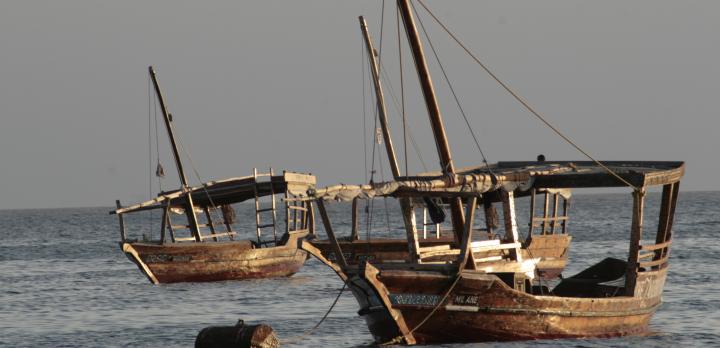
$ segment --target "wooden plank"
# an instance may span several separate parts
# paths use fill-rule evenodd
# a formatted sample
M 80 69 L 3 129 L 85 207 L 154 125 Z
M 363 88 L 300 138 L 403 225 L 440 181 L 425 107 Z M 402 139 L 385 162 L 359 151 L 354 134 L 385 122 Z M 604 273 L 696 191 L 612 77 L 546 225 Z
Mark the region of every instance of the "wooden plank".
M 420 253 L 435 251 L 440 250 L 447 250 L 451 249 L 451 246 L 448 244 L 444 244 L 440 245 L 427 247 L 420 247 L 419 250 Z
M 203 239 L 207 239 L 212 238 L 215 240 L 213 241 L 217 241 L 217 237 L 219 237 L 235 235 L 238 234 L 235 232 L 219 232 L 221 233 L 216 233 L 208 235 L 204 235 L 203 238 Z
M 515 249 L 521 248 L 522 244 L 520 242 L 516 242 L 514 243 L 507 243 L 495 245 L 490 245 L 475 247 L 472 248 L 473 253 L 476 253 L 496 250 Z
M 660 259 L 646 262 L 640 262 L 639 261 L 638 266 L 646 269 L 662 265 L 668 262 L 669 256 L 668 258 L 667 256 Z
M 638 260 L 646 258 L 649 258 L 654 256 L 654 253 L 639 253 L 638 256 Z
M 476 258 L 476 264 L 486 262 L 493 262 L 500 261 L 504 258 L 501 256 L 490 256 L 488 257 Z
M 341 248 L 333 231 L 324 203 L 321 199 L 316 200 L 317 204 L 325 229 L 334 251 L 335 252 L 337 261 L 342 269 L 345 269 L 348 265 L 345 258 Z
M 462 253 L 460 249 L 450 249 L 448 250 L 438 250 L 425 252 L 421 252 L 420 255 L 420 259 L 426 259 L 432 257 L 439 256 L 458 255 L 462 256 Z
M 662 249 L 671 245 L 673 241 L 669 241 L 665 242 L 651 245 L 641 245 L 638 250 L 649 251 L 661 249 Z
M 539 217 L 534 217 L 532 220 L 535 222 L 548 222 L 561 221 L 568 220 L 568 217 L 566 216 L 562 216 L 552 217 L 553 216 L 545 218 Z

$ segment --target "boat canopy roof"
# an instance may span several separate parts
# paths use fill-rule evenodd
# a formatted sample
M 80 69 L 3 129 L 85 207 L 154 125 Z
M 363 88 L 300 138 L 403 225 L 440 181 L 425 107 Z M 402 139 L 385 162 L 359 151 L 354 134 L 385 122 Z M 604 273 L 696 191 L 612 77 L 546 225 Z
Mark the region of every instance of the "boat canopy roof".
M 257 181 L 254 176 L 239 177 L 207 182 L 201 185 L 192 187 L 186 190 L 177 190 L 161 193 L 154 199 L 130 206 L 117 209 L 110 212 L 112 214 L 121 214 L 163 208 L 167 206 L 183 206 L 186 202 L 187 195 L 191 193 L 194 206 L 202 208 L 237 203 L 250 199 L 254 199 L 255 195 L 262 196 L 287 192 L 292 195 L 306 195 L 307 191 L 315 187 L 316 179 L 314 175 L 290 172 L 283 172 L 282 174 L 269 177 L 269 180 Z
M 565 196 L 569 196 L 569 192 L 562 192 L 562 189 L 602 187 L 622 187 L 627 185 L 595 162 L 587 161 L 552 161 L 534 162 L 500 162 L 496 164 L 462 169 L 451 175 L 443 175 L 439 173 L 425 173 L 411 177 L 402 177 L 396 181 L 359 185 L 336 185 L 311 191 L 306 199 L 315 199 L 349 201 L 356 198 L 369 199 L 376 196 L 417 197 L 422 196 L 453 197 L 474 196 L 484 193 L 490 193 L 500 190 L 526 192 L 533 188 L 557 191 Z M 636 187 L 663 185 L 679 181 L 684 173 L 684 162 L 618 161 L 601 162 L 616 174 Z

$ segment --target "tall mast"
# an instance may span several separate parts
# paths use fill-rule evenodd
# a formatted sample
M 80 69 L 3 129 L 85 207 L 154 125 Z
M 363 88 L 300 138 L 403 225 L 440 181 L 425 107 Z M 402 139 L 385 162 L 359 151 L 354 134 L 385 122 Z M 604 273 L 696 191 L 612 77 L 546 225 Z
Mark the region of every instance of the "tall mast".
M 417 29 L 409 0 L 397 0 L 397 4 L 403 20 L 408 40 L 412 53 L 431 124 L 439 156 L 441 168 L 444 174 L 454 174 L 455 170 L 441 114 L 425 57 L 422 43 Z M 450 199 L 451 216 L 456 239 L 458 243 L 462 240 L 462 235 L 464 227 L 464 218 L 462 208 L 462 203 L 460 198 Z M 474 261 L 470 264 L 474 265 Z
M 171 116 L 168 111 L 164 101 L 153 67 L 149 66 L 148 68 L 161 109 L 170 141 L 176 166 L 181 183 L 183 192 L 186 192 L 187 204 L 185 211 L 190 227 L 192 233 L 195 238 L 196 242 L 202 241 L 200 236 L 198 223 L 195 215 L 193 202 L 191 193 L 188 192 L 189 186 L 182 165 L 174 134 L 173 132 Z
M 375 89 L 375 94 L 377 99 L 378 115 L 380 122 L 388 158 L 394 179 L 398 180 L 400 176 L 400 171 L 396 155 L 394 150 L 387 117 L 387 113 L 382 86 L 380 79 L 380 68 L 377 62 L 375 51 L 364 17 L 360 15 L 359 19 L 361 28 L 366 45 Z M 419 245 L 415 216 L 410 198 L 400 198 L 399 200 L 405 224 L 406 234 L 408 238 L 410 254 L 410 258 L 414 261 L 418 259 Z

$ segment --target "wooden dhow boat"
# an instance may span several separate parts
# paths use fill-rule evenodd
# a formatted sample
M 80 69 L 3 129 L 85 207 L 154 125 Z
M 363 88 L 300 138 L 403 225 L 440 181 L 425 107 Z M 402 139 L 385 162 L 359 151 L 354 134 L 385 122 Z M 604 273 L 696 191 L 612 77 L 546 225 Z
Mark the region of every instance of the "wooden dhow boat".
M 314 234 L 313 212 L 309 204 L 293 202 L 286 200 L 315 187 L 316 178 L 308 174 L 285 172 L 276 175 L 271 168 L 269 173 L 258 173 L 257 169 L 253 169 L 253 175 L 207 182 L 197 186 L 190 186 L 185 175 L 173 132 L 172 121 L 164 102 L 153 68 L 149 67 L 149 71 L 163 115 L 181 184 L 181 189 L 160 193 L 155 199 L 125 207 L 116 201 L 117 209 L 109 213 L 118 215 L 120 227 L 120 247 L 129 259 L 134 262 L 152 283 L 197 282 L 290 276 L 300 269 L 308 256 L 306 252 L 298 248 L 298 241 Z M 159 211 L 159 238 L 132 239 L 127 236 L 125 215 L 149 211 Z M 233 228 L 236 218 L 233 204 L 254 200 L 255 239 L 240 239 L 239 233 Z M 285 229 L 281 235 L 276 195 L 284 195 Z M 179 223 L 172 220 L 173 214 L 184 215 Z M 251 208 L 245 204 L 239 208 Z
M 551 290 L 537 278 L 538 259 L 522 254 L 516 218 L 515 193 L 560 188 L 620 187 L 626 185 L 593 162 L 499 162 L 492 171 L 478 170 L 471 174 L 455 174 L 430 180 L 426 178 L 357 186 L 345 185 L 320 189 L 310 195 L 317 203 L 324 226 L 334 250 L 333 259 L 305 240 L 301 246 L 334 270 L 353 292 L 361 307 L 359 314 L 364 317 L 377 343 L 429 343 L 620 336 L 645 332 L 653 314 L 659 306 L 667 272 L 673 220 L 680 180 L 684 172 L 684 164 L 680 162 L 602 162 L 613 172 L 636 187 L 632 192 L 633 208 L 629 237 L 629 254 L 626 260 L 607 258 L 572 277 L 564 278 Z M 458 247 L 452 244 L 420 247 L 416 235 L 408 235 L 406 243 L 408 258 L 404 261 L 381 262 L 367 261 L 352 264 L 345 259 L 346 254 L 337 238 L 323 202 L 359 198 L 390 197 L 415 199 L 429 196 L 463 200 L 465 208 L 462 241 Z M 476 240 L 473 227 L 476 205 L 496 200 L 502 204 L 505 234 L 501 240 Z M 645 193 L 652 186 L 663 186 L 658 228 L 652 244 L 642 243 Z
M 302 247 L 334 270 L 352 292 L 360 306 L 359 314 L 364 318 L 376 342 L 383 344 L 407 344 L 620 336 L 645 332 L 653 314 L 659 306 L 667 274 L 673 222 L 680 181 L 684 173 L 684 162 L 597 161 L 573 143 L 591 161 L 557 161 L 501 162 L 464 170 L 455 169 L 417 28 L 410 0 L 398 0 L 397 4 L 416 66 L 442 168 L 440 175 L 404 176 L 395 175 L 395 181 L 362 185 L 342 185 L 309 191 L 303 199 L 316 201 L 328 241 L 301 241 Z M 575 275 L 561 279 L 552 289 L 543 282 L 541 259 L 526 247 L 537 237 L 531 234 L 525 241 L 520 238 L 516 214 L 516 199 L 523 196 L 530 197 L 530 231 L 541 226 L 541 236 L 559 227 L 566 233 L 567 210 L 558 215 L 558 196 L 568 198 L 567 191 L 578 188 L 612 188 L 629 187 L 632 193 L 632 219 L 629 229 L 629 252 L 626 259 L 607 258 Z M 392 196 L 400 202 L 405 225 L 404 253 L 376 253 L 368 258 L 355 258 L 357 249 L 372 249 L 372 243 L 352 240 L 352 248 L 338 236 L 325 206 L 327 201 L 350 201 Z M 422 245 L 413 219 L 412 208 L 430 197 L 449 206 L 454 238 L 442 243 Z M 502 235 L 498 238 L 482 238 L 474 224 L 477 206 L 490 207 L 494 204 L 502 205 Z M 647 189 L 662 185 L 662 198 L 654 242 L 643 242 L 644 208 Z M 543 215 L 535 216 L 537 194 L 546 194 Z M 543 118 L 499 80 L 506 89 L 538 118 Z M 566 256 L 559 255 L 563 266 L 550 266 L 552 273 L 562 271 Z M 551 254 L 558 250 L 550 242 L 545 249 Z M 492 219 L 490 209 L 484 209 L 487 221 Z

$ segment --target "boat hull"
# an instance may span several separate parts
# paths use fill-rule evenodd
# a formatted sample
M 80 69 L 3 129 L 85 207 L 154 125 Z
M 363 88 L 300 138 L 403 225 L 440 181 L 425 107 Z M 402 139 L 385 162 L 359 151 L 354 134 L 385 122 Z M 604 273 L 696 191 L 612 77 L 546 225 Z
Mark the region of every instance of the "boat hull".
M 283 246 L 264 248 L 253 248 L 251 241 L 241 241 L 161 244 L 145 243 L 121 243 L 121 248 L 129 259 L 135 263 L 152 283 L 202 282 L 280 277 L 290 276 L 299 271 L 307 258 L 307 252 L 297 248 L 297 237 L 292 238 Z
M 361 307 L 359 314 L 364 317 L 369 329 L 377 343 L 447 343 L 597 337 L 611 337 L 640 334 L 646 331 L 651 318 L 661 302 L 660 296 L 666 275 L 666 269 L 642 273 L 639 277 L 635 296 L 622 296 L 602 298 L 584 298 L 549 296 L 538 296 L 515 290 L 493 275 L 465 273 L 443 302 L 438 306 L 445 293 L 452 285 L 453 279 L 446 276 L 432 275 L 420 275 L 416 272 L 398 271 L 362 272 L 349 278 L 348 284 Z M 436 306 L 436 312 L 429 315 Z

